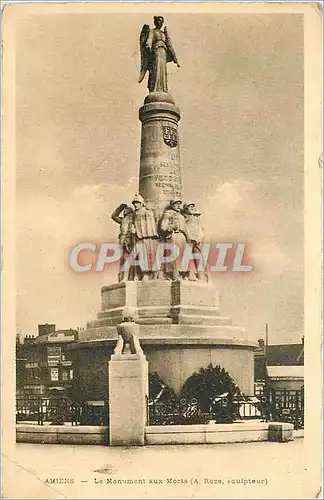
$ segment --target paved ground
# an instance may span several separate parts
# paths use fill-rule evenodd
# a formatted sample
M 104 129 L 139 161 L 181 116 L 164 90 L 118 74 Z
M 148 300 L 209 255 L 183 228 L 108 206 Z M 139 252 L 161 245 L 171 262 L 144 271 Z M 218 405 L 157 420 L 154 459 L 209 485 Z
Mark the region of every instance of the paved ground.
M 45 445 L 17 444 L 14 453 L 4 459 L 6 478 L 10 473 L 10 487 L 7 480 L 4 485 L 3 497 L 8 498 L 296 498 L 314 498 L 316 494 L 315 487 L 307 483 L 304 461 L 304 439 L 297 439 L 289 443 L 273 443 L 269 442 L 214 445 L 155 446 L 139 448 L 113 448 L 97 446 Z

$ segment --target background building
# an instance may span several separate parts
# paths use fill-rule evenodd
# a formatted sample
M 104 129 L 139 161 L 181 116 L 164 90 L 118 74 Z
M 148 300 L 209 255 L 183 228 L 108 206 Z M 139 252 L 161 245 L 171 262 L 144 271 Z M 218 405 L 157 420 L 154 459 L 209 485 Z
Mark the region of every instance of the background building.
M 22 338 L 17 336 L 16 347 L 16 383 L 18 396 L 27 395 L 45 395 L 55 388 L 63 393 L 69 394 L 72 393 L 74 384 L 74 366 L 70 351 L 70 346 L 78 340 L 78 334 L 77 330 L 56 330 L 55 324 L 38 325 L 38 336 L 28 335 Z
M 266 381 L 271 389 L 280 390 L 300 390 L 304 384 L 304 338 L 302 338 L 301 344 L 286 344 L 270 345 L 266 346 L 264 339 L 259 339 L 259 346 L 255 353 L 255 383 L 256 391 L 261 390 Z

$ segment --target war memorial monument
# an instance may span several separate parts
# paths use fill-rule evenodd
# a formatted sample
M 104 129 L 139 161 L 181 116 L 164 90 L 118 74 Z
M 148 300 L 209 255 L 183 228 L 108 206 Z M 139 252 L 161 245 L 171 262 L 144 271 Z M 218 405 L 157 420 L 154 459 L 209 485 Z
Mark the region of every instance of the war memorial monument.
M 122 389 L 132 395 L 147 383 L 147 372 L 156 373 L 178 394 L 188 378 L 196 371 L 211 364 L 222 366 L 228 371 L 242 392 L 246 394 L 254 394 L 254 343 L 247 340 L 245 330 L 238 326 L 234 326 L 231 318 L 221 315 L 218 292 L 208 275 L 197 266 L 197 261 L 193 260 L 185 272 L 179 267 L 179 260 L 163 264 L 158 270 L 152 264 L 159 241 L 175 245 L 181 250 L 188 244 L 194 254 L 199 255 L 203 237 L 202 215 L 199 210 L 200 199 L 188 201 L 183 191 L 179 141 L 179 124 L 181 113 L 169 91 L 167 67 L 171 62 L 180 67 L 169 33 L 161 16 L 154 16 L 154 27 L 143 26 L 140 37 L 141 65 L 139 83 L 148 79 L 148 93 L 139 109 L 139 119 L 141 123 L 141 142 L 138 192 L 134 195 L 131 208 L 124 202 L 118 208 L 112 207 L 112 217 L 119 229 L 119 240 L 123 253 L 116 283 L 101 288 L 101 310 L 94 321 L 88 323 L 86 329 L 80 332 L 76 354 L 78 358 L 80 390 L 84 399 L 105 399 L 110 390 L 111 421 L 118 402 L 118 395 L 110 387 L 120 375 L 120 360 L 124 359 L 124 371 L 125 383 Z M 148 266 L 144 272 L 137 266 L 124 266 L 129 254 L 137 243 L 143 244 L 148 254 Z M 141 401 L 136 409 L 123 407 L 131 422 L 132 412 L 146 412 Z M 134 373 L 132 361 L 137 359 L 140 370 Z M 195 175 L 186 170 L 185 175 Z

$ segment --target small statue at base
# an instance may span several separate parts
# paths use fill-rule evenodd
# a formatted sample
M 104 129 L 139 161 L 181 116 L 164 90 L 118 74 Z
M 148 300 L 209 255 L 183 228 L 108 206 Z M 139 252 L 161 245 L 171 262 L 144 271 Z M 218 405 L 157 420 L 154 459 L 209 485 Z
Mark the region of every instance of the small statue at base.
M 117 325 L 118 340 L 114 351 L 114 355 L 120 356 L 124 354 L 143 354 L 143 351 L 140 345 L 138 337 L 139 331 L 139 326 L 134 319 L 135 315 L 129 310 L 125 309 L 123 314 L 123 318 L 122 322 Z

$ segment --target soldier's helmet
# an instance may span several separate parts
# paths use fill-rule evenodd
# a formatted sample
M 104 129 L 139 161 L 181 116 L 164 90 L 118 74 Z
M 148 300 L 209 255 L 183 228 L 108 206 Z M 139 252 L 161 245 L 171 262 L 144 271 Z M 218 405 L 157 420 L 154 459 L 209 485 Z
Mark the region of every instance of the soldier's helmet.
M 142 196 L 138 194 L 135 194 L 133 198 L 132 203 L 137 202 L 139 202 L 144 205 L 144 200 Z
M 170 203 L 171 208 L 175 203 L 180 203 L 178 202 L 182 203 L 182 200 L 179 198 L 178 198 L 171 200 Z
M 191 206 L 195 207 L 195 203 L 191 201 L 187 201 L 183 206 L 184 210 L 189 209 L 187 208 Z

